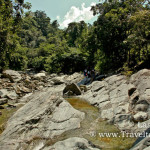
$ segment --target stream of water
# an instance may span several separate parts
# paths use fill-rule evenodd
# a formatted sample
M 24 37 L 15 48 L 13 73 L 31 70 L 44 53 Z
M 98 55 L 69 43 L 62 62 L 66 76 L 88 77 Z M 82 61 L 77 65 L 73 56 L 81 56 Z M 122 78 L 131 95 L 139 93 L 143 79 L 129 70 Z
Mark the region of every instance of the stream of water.
M 90 141 L 97 146 L 104 150 L 128 150 L 132 145 L 135 140 L 135 138 L 132 138 L 122 137 L 122 135 L 120 132 L 120 131 L 116 126 L 109 124 L 105 121 L 100 118 L 99 115 L 100 114 L 98 108 L 95 107 L 91 105 L 85 101 L 77 98 L 70 98 L 66 99 L 74 108 L 85 113 L 85 119 L 81 122 L 81 126 L 79 129 L 73 130 L 68 131 L 60 136 L 64 138 L 62 139 L 66 139 L 70 137 L 82 137 Z M 102 133 L 116 133 L 118 134 L 117 137 L 100 137 L 101 132 Z

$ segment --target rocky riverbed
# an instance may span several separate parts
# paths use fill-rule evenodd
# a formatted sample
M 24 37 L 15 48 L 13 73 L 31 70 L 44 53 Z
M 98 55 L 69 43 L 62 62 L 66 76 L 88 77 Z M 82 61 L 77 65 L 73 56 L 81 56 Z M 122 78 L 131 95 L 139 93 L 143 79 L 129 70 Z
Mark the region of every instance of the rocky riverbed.
M 13 116 L 8 120 L 4 130 L 0 137 L 0 150 L 16 150 L 20 149 L 27 150 L 38 150 L 43 149 L 66 150 L 89 149 L 93 150 L 102 149 L 107 149 L 107 145 L 101 143 L 100 145 L 85 137 L 80 136 L 77 134 L 72 134 L 72 136 L 66 136 L 65 133 L 72 132 L 82 129 L 82 124 L 87 120 L 85 112 L 74 107 L 62 97 L 73 96 L 83 99 L 98 109 L 98 112 L 95 113 L 99 115 L 98 120 L 104 120 L 112 127 L 115 125 L 120 130 L 129 133 L 133 133 L 142 132 L 149 128 L 150 109 L 149 105 L 150 101 L 150 70 L 144 69 L 128 78 L 122 75 L 114 75 L 106 78 L 102 81 L 95 81 L 91 84 L 87 86 L 82 86 L 78 87 L 76 84 L 84 77 L 80 74 L 75 72 L 73 75 L 64 75 L 48 74 L 43 71 L 37 74 L 29 72 L 27 73 L 8 70 L 4 71 L 0 79 L 0 103 L 1 109 L 0 113 L 1 117 L 6 113 L 2 110 L 19 108 Z M 149 141 L 149 137 L 137 139 L 132 148 L 134 150 L 139 149 L 143 150 L 150 146 Z M 114 148 L 123 149 L 130 149 L 123 145 L 129 144 L 126 140 L 121 140 L 120 145 L 122 145 Z M 111 138 L 105 138 L 105 143 L 112 141 Z M 131 144 L 135 141 L 134 137 L 130 137 Z M 94 122 L 95 126 L 101 122 Z M 147 124 L 143 127 L 138 126 L 143 124 Z M 110 132 L 111 131 L 108 129 L 104 130 Z M 109 149 L 113 149 L 113 147 L 109 147 Z

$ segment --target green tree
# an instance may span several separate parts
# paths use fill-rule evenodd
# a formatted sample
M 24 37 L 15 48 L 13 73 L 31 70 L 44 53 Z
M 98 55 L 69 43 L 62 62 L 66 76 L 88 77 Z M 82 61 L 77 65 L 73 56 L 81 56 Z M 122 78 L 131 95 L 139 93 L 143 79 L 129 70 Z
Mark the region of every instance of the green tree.
M 10 0 L 1 0 L 0 3 L 0 59 L 0 71 L 1 71 L 5 68 L 9 66 L 9 62 L 11 58 L 10 57 L 12 52 L 15 50 L 16 46 L 17 36 L 17 32 L 19 28 L 21 20 L 21 17 L 23 13 L 23 7 L 27 7 L 29 5 L 24 5 L 24 1 L 22 0 L 17 0 L 14 2 L 13 2 Z

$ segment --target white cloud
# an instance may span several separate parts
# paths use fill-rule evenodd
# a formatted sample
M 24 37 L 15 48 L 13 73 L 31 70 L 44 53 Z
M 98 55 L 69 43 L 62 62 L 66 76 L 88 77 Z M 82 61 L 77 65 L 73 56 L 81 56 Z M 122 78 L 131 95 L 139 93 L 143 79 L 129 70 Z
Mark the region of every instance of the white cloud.
M 56 19 L 59 20 L 60 20 L 60 16 L 57 16 Z
M 63 21 L 60 23 L 60 27 L 63 28 L 67 27 L 69 23 L 74 22 L 79 22 L 83 20 L 85 21 L 85 22 L 90 20 L 94 17 L 92 11 L 90 11 L 91 7 L 92 6 L 97 4 L 95 3 L 90 3 L 92 4 L 88 7 L 85 7 L 85 3 L 82 3 L 81 5 L 81 9 L 77 7 L 73 6 L 71 7 L 69 11 L 68 11 L 64 17 Z M 60 18 L 59 16 L 58 21 Z

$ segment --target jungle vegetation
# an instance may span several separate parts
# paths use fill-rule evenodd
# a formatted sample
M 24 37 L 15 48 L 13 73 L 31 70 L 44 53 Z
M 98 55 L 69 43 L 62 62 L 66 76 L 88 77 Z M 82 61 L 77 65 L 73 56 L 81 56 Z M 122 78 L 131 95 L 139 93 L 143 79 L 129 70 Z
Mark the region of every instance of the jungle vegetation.
M 8 68 L 16 70 L 24 70 L 28 68 L 33 68 L 37 71 L 44 70 L 50 72 L 61 73 L 59 72 L 67 73 L 71 73 L 82 70 L 87 67 L 93 67 L 101 73 L 121 70 L 122 71 L 133 71 L 140 68 L 150 68 L 150 4 L 149 0 L 110 0 L 100 1 L 96 6 L 92 6 L 91 9 L 94 15 L 98 15 L 97 20 L 92 24 L 87 24 L 83 21 L 70 23 L 66 29 L 60 29 L 57 20 L 52 21 L 46 14 L 45 12 L 38 10 L 35 12 L 31 12 L 30 8 L 32 7 L 30 3 L 24 3 L 24 0 L 18 0 L 14 1 L 8 0 L 0 0 L 0 71 Z

